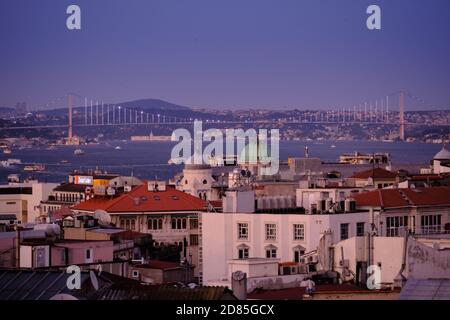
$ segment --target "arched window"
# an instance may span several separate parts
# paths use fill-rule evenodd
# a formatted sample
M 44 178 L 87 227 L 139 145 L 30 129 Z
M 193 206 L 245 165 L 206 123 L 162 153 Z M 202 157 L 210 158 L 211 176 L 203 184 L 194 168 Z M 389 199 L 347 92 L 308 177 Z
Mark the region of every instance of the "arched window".
M 185 218 L 183 219 L 182 220 L 182 229 L 186 229 L 187 225 L 187 222 Z
M 120 221 L 120 226 L 121 228 L 125 228 L 125 221 L 126 220 L 122 219 Z
M 163 228 L 163 219 L 161 218 L 159 219 L 158 220 L 158 229 L 162 230 Z
M 247 245 L 243 244 L 237 247 L 238 251 L 238 259 L 248 259 L 249 257 L 249 249 L 250 249 Z
M 130 221 L 131 220 L 127 219 L 125 221 L 125 229 L 129 230 L 130 228 Z
M 131 230 L 135 230 L 136 226 L 135 223 L 135 219 L 131 219 Z
M 207 180 L 205 178 L 203 181 L 203 184 L 207 184 Z
M 300 257 L 305 254 L 305 248 L 299 245 L 300 246 L 296 246 L 293 248 L 294 262 L 300 262 Z
M 172 229 L 176 229 L 177 223 L 175 218 L 172 218 L 171 223 L 171 227 Z

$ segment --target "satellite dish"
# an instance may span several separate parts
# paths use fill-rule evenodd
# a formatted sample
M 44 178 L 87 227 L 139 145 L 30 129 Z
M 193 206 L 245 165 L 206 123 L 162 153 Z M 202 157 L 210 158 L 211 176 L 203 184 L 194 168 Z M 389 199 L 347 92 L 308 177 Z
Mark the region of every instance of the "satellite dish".
M 111 216 L 104 210 L 96 210 L 94 213 L 94 218 L 96 218 L 101 226 L 105 227 L 109 227 L 111 223 Z
M 94 271 L 91 270 L 90 273 L 90 278 L 92 285 L 93 286 L 95 290 L 99 290 L 99 285 L 98 280 L 94 272 Z
M 246 277 L 246 273 L 245 273 L 241 271 L 238 271 L 234 272 L 232 276 L 234 280 L 239 281 L 243 280 Z

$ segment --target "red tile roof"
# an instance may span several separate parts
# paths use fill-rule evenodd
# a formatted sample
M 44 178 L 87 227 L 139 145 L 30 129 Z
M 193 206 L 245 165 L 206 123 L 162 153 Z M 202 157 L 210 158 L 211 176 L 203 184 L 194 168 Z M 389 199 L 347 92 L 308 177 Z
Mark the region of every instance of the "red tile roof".
M 151 212 L 201 211 L 205 210 L 207 204 L 204 200 L 175 189 L 173 187 L 167 186 L 166 190 L 156 192 L 152 191 L 148 191 L 146 183 L 134 188 L 130 193 L 125 193 L 118 197 L 113 199 L 101 198 L 95 198 L 76 205 L 71 209 L 83 211 L 94 211 L 98 209 L 104 210 L 110 213 L 121 212 Z
M 380 168 L 374 168 L 373 170 L 371 169 L 355 173 L 349 178 L 358 179 L 367 179 L 371 177 L 373 177 L 376 179 L 395 179 L 397 176 L 397 174 L 393 172 Z
M 71 215 L 72 215 L 72 213 L 69 207 L 62 205 L 60 209 L 53 212 L 52 213 L 52 219 L 55 220 L 59 220 Z
M 400 189 L 379 189 L 372 191 L 355 195 L 353 197 L 356 201 L 358 206 L 364 206 L 383 207 L 387 208 L 392 207 L 423 206 L 450 205 L 450 187 L 444 187 L 416 188 L 406 189 L 408 188 Z

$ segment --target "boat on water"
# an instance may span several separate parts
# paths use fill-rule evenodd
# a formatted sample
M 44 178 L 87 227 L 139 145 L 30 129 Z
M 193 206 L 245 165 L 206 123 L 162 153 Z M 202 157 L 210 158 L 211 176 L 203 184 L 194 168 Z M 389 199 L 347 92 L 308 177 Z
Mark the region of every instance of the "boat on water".
M 3 150 L 3 153 L 6 154 L 11 154 L 12 152 L 12 150 L 8 148 L 7 148 Z
M 336 145 L 333 144 L 332 143 L 331 148 L 336 148 Z
M 77 149 L 74 151 L 74 155 L 83 155 L 86 153 L 81 149 Z
M 116 150 L 121 150 L 121 147 L 120 146 L 116 146 L 115 149 Z
M 57 150 L 56 146 L 52 145 L 47 148 L 45 149 L 51 151 Z
M 340 163 L 353 164 L 370 164 L 374 163 L 381 164 L 388 164 L 390 161 L 390 154 L 388 153 L 381 153 L 365 154 L 357 152 L 353 152 L 355 153 L 349 153 L 340 155 L 339 160 Z
M 6 168 L 10 167 L 10 165 L 8 161 L 0 161 L 0 167 Z
M 8 165 L 15 165 L 20 164 L 22 163 L 20 159 L 15 159 L 11 158 L 6 161 L 10 164 Z
M 36 172 L 43 171 L 45 170 L 45 166 L 41 164 L 34 164 L 32 165 L 26 165 L 23 170 L 29 172 Z
M 67 160 L 60 160 L 59 163 L 62 164 L 67 164 L 70 162 Z

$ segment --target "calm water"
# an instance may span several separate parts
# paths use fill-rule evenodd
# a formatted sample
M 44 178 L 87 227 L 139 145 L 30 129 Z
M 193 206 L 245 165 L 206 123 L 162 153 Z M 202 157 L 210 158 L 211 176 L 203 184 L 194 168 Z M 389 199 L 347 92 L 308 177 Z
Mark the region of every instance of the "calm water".
M 167 165 L 174 142 L 127 142 L 117 141 L 107 144 L 84 146 L 80 147 L 85 151 L 85 155 L 75 156 L 72 152 L 78 147 L 68 146 L 58 146 L 56 150 L 47 150 L 43 148 L 39 148 L 20 150 L 15 149 L 11 155 L 0 154 L 0 160 L 11 158 L 21 159 L 23 163 L 41 163 L 46 165 L 46 171 L 39 173 L 32 173 L 32 175 L 42 181 L 57 182 L 66 181 L 68 173 L 76 169 L 80 170 L 98 167 L 106 171 L 128 175 L 132 172 L 137 177 L 151 179 L 155 178 L 166 179 L 181 171 L 182 166 Z M 441 149 L 441 145 L 418 143 L 403 143 L 399 142 L 389 143 L 364 141 L 334 142 L 336 148 L 331 148 L 332 142 L 312 142 L 280 141 L 280 158 L 285 161 L 289 156 L 303 156 L 305 144 L 309 146 L 310 157 L 318 157 L 327 162 L 336 162 L 340 154 L 358 151 L 363 153 L 382 152 L 390 152 L 393 164 L 427 164 L 437 152 Z M 23 165 L 15 167 L 0 168 L 0 182 L 5 182 L 8 174 L 15 173 L 20 173 L 22 179 L 30 174 L 22 171 Z M 68 160 L 69 164 L 58 164 L 62 160 Z M 115 146 L 120 146 L 122 150 L 115 150 Z

